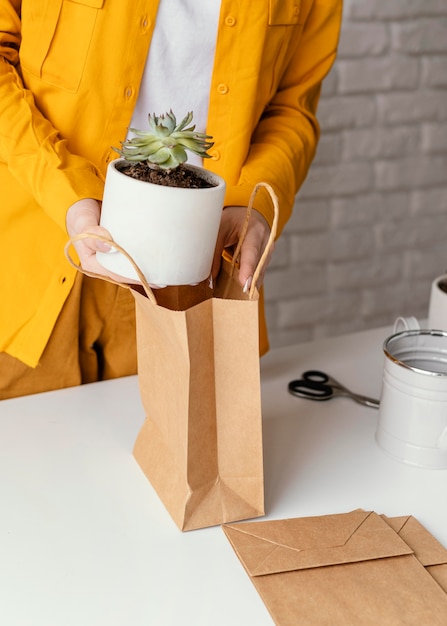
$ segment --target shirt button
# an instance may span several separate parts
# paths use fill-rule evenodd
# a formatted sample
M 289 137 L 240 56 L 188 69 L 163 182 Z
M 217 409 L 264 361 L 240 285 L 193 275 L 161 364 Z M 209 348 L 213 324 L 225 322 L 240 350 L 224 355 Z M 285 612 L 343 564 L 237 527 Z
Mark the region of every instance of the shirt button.
M 229 89 L 228 85 L 224 84 L 225 83 L 220 83 L 217 87 L 217 92 L 221 95 L 225 95 L 227 92 L 228 94 Z
M 236 18 L 230 15 L 225 18 L 225 24 L 230 27 L 233 27 L 236 23 Z
M 128 100 L 129 99 L 133 96 L 133 88 L 131 86 L 127 86 L 125 90 L 125 96 Z
M 210 156 L 212 160 L 216 161 L 220 159 L 220 152 L 217 150 L 210 150 L 212 151 L 208 151 L 208 153 Z
M 148 17 L 146 15 L 142 17 L 141 22 L 141 26 L 144 32 L 145 31 L 146 31 L 150 25 L 150 21 Z
M 293 10 L 293 14 L 296 16 L 298 16 L 300 12 L 300 6 L 298 5 L 294 5 Z

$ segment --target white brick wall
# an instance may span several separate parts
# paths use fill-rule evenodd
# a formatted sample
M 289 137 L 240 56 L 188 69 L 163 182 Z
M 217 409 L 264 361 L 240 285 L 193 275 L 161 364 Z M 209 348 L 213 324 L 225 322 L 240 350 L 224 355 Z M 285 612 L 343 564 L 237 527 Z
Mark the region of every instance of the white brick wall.
M 392 323 L 397 315 L 426 316 L 431 281 L 438 275 L 447 272 L 447 0 L 345 0 L 343 22 L 338 59 L 324 85 L 319 111 L 322 134 L 317 154 L 307 180 L 297 196 L 295 210 L 278 243 L 266 277 L 266 310 L 272 347 Z

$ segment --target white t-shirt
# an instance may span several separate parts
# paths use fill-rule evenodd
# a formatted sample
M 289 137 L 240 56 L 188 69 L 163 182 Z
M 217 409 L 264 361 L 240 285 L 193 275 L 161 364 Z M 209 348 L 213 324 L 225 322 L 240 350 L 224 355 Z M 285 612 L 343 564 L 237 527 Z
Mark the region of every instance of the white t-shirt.
M 152 41 L 130 127 L 141 129 L 147 128 L 148 113 L 160 115 L 172 109 L 179 123 L 189 111 L 193 111 L 196 130 L 205 133 L 207 120 L 210 87 L 215 51 L 221 0 L 160 0 Z M 189 152 L 188 163 L 201 165 L 203 159 Z

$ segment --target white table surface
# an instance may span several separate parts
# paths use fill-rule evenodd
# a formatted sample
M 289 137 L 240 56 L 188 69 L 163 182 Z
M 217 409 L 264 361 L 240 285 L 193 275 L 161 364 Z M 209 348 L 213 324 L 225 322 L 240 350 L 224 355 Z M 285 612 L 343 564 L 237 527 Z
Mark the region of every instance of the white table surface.
M 273 622 L 220 527 L 180 533 L 131 455 L 133 444 L 144 418 L 136 377 L 131 377 L 0 402 L 0 624 L 15 626 L 271 626 Z M 413 514 L 447 547 L 447 470 L 428 470 L 411 467 L 389 458 L 374 442 L 377 410 L 361 406 L 349 399 L 339 398 L 321 403 L 296 398 L 287 392 L 287 383 L 307 369 L 323 369 L 358 392 L 379 398 L 383 363 L 382 344 L 391 329 L 384 328 L 275 350 L 262 359 L 262 389 L 264 430 L 266 519 L 339 513 L 361 508 L 392 516 Z

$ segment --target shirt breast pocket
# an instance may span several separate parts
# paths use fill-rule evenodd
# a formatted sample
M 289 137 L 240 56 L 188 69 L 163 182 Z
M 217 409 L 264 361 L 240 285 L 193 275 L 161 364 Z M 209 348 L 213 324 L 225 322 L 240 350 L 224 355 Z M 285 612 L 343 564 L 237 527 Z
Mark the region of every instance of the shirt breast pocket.
M 301 0 L 269 0 L 269 20 L 268 22 L 269 26 L 296 25 L 301 23 Z
M 22 0 L 22 42 L 20 50 L 20 60 L 23 70 L 59 88 L 72 92 L 76 92 L 81 81 L 98 14 L 106 0 L 39 0 Z
M 260 93 L 264 102 L 270 101 L 278 89 L 292 51 L 298 44 L 303 31 L 304 15 L 311 5 L 312 0 L 268 0 L 268 19 L 262 59 L 263 72 L 259 84 Z

